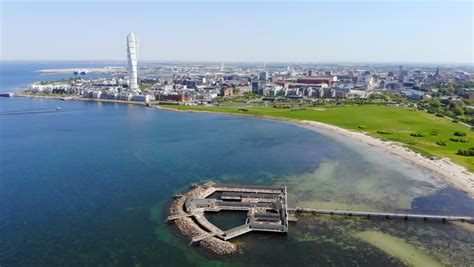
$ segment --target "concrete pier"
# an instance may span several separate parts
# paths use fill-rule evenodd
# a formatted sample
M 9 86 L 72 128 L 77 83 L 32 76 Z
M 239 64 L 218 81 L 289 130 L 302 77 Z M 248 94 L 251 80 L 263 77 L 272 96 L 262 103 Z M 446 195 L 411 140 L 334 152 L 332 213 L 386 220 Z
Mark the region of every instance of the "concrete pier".
M 249 224 L 245 224 L 231 229 L 225 232 L 224 239 L 224 240 L 228 240 L 252 231 Z
M 289 212 L 297 213 L 305 213 L 327 215 L 335 215 L 352 217 L 375 218 L 383 219 L 402 220 L 430 221 L 433 222 L 450 222 L 454 221 L 472 223 L 474 224 L 474 217 L 466 216 L 454 216 L 438 215 L 418 214 L 396 213 L 370 212 L 352 211 L 338 210 L 320 209 L 304 208 L 298 207 L 294 209 L 288 209 Z

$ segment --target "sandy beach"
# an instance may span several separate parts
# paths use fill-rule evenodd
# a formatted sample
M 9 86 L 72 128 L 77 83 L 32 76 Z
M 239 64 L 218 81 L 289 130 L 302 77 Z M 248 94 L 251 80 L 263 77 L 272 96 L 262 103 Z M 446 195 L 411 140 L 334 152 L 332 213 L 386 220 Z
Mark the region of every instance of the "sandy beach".
M 353 140 L 364 143 L 377 148 L 387 153 L 409 162 L 413 164 L 424 168 L 442 177 L 449 183 L 458 189 L 468 194 L 472 198 L 474 198 L 474 174 L 470 172 L 465 168 L 452 162 L 447 158 L 432 160 L 425 157 L 395 142 L 387 141 L 383 141 L 363 133 L 352 131 L 335 126 L 323 123 L 311 121 L 291 121 L 296 124 L 300 124 L 310 129 L 314 127 L 315 130 L 319 129 L 323 129 L 342 136 L 350 138 Z

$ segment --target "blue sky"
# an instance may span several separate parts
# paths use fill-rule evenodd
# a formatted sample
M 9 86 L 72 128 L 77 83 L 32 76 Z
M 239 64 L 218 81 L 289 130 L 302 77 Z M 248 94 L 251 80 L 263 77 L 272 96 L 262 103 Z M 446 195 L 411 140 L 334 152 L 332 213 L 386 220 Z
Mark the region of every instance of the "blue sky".
M 99 3 L 91 1 L 76 2 L 42 1 L 21 2 L 1 1 L 1 60 L 126 60 L 126 33 L 133 32 L 139 36 L 139 59 L 150 60 L 260 61 L 313 62 L 383 62 L 444 63 L 473 63 L 473 3 L 469 1 L 334 1 L 329 2 L 317 1 L 289 2 L 259 1 L 224 2 L 188 1 L 162 2 L 141 1 L 137 3 L 130 1 L 103 1 Z

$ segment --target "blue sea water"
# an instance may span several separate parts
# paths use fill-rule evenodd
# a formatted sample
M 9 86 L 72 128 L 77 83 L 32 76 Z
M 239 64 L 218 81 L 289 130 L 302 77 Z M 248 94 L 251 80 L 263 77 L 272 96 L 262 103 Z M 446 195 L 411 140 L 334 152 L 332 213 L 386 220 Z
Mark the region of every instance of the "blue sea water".
M 0 61 L 0 92 L 17 92 L 22 88 L 36 81 L 45 80 L 51 80 L 66 79 L 74 77 L 81 77 L 90 78 L 105 77 L 105 75 L 96 74 L 78 75 L 74 75 L 73 73 L 67 74 L 42 74 L 39 70 L 51 69 L 70 68 L 76 69 L 90 68 L 112 66 L 116 67 L 125 65 L 123 63 L 111 62 L 91 62 L 81 61 L 77 62 L 73 61 L 69 62 L 47 62 L 37 61 L 33 62 L 23 61 Z
M 474 258 L 468 248 L 474 240 L 474 235 L 460 228 L 444 224 L 423 225 L 412 223 L 341 221 L 328 222 L 315 219 L 302 220 L 291 227 L 288 235 L 251 234 L 238 239 L 243 248 L 239 255 L 223 258 L 210 255 L 199 248 L 189 247 L 173 225 L 163 224 L 171 196 L 186 189 L 192 183 L 209 180 L 237 183 L 264 184 L 280 184 L 288 182 L 301 199 L 322 201 L 355 202 L 379 209 L 396 207 L 367 192 L 365 197 L 354 196 L 346 187 L 371 185 L 377 191 L 381 191 L 388 200 L 399 191 L 408 196 L 426 190 L 431 192 L 413 199 L 413 211 L 426 212 L 474 214 L 474 202 L 464 194 L 450 187 L 431 174 L 393 158 L 375 153 L 377 160 L 360 156 L 358 149 L 325 135 L 282 122 L 211 114 L 198 114 L 166 111 L 132 105 L 13 97 L 0 99 L 0 266 L 169 266 L 225 264 L 246 266 L 251 265 L 363 265 L 369 263 L 376 265 L 402 265 L 402 263 L 348 235 L 347 231 L 379 230 L 422 243 L 434 254 L 440 251 L 446 262 L 464 263 Z M 67 63 L 2 63 L 2 90 L 10 90 L 41 78 L 34 70 L 40 68 L 72 67 Z M 325 190 L 335 190 L 336 200 L 326 195 L 322 198 L 312 195 L 319 186 Z M 322 180 L 317 172 L 328 166 L 338 166 L 325 174 L 329 180 Z M 309 184 L 306 191 L 297 185 L 303 182 Z M 460 252 L 466 261 L 455 261 Z M 418 190 L 404 190 L 407 183 Z M 450 243 L 447 250 L 441 242 Z M 331 185 L 331 178 L 339 182 Z M 379 180 L 390 180 L 389 185 Z M 412 175 L 420 178 L 414 181 Z

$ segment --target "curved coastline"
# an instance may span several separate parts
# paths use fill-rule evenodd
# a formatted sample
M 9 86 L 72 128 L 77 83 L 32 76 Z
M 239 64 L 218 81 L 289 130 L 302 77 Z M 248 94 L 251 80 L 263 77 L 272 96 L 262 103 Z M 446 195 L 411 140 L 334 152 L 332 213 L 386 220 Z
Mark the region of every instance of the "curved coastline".
M 199 110 L 179 110 L 172 107 L 166 107 L 158 105 L 151 105 L 148 107 L 177 112 L 200 113 L 206 113 L 245 117 L 249 117 L 290 123 L 296 126 L 305 128 L 320 133 L 328 135 L 331 133 L 362 143 L 366 144 L 405 161 L 418 167 L 423 168 L 439 176 L 451 185 L 459 190 L 464 192 L 474 199 L 474 173 L 469 172 L 466 168 L 457 164 L 446 158 L 434 160 L 429 159 L 405 147 L 399 143 L 391 141 L 383 141 L 377 138 L 362 132 L 357 132 L 321 122 L 302 120 L 297 120 L 267 116 L 259 116 L 246 114 L 232 113 L 226 113 L 217 111 Z M 103 102 L 146 106 L 145 103 L 140 102 L 97 99 L 91 99 L 75 97 L 69 100 L 74 100 L 94 102 Z M 34 96 L 25 94 L 21 94 L 16 96 L 25 97 L 55 99 L 59 99 L 63 97 L 49 96 Z
M 396 142 L 390 141 L 383 141 L 379 139 L 362 132 L 357 132 L 324 123 L 304 120 L 295 120 L 266 116 L 258 116 L 245 114 L 216 112 L 196 110 L 178 110 L 171 107 L 153 106 L 159 109 L 172 111 L 196 113 L 209 113 L 227 115 L 231 115 L 243 117 L 248 117 L 278 121 L 290 123 L 296 126 L 305 128 L 319 133 L 326 134 L 333 133 L 339 136 L 350 138 L 351 140 L 363 143 L 417 166 L 425 169 L 439 176 L 451 185 L 459 190 L 464 192 L 474 199 L 474 174 L 470 172 L 464 167 L 454 163 L 450 159 L 446 158 L 435 160 L 428 159 L 420 154 L 411 150 Z

